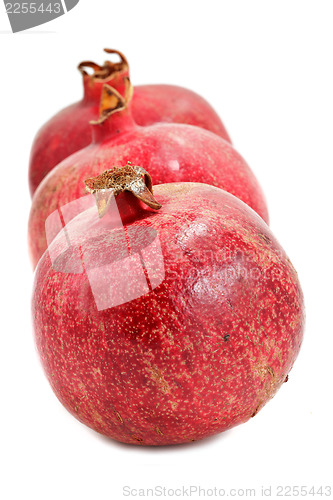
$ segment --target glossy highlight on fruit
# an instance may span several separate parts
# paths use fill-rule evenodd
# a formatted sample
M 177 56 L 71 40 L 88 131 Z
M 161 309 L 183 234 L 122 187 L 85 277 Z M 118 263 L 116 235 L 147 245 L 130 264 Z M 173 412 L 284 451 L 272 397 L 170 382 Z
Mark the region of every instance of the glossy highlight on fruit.
M 250 419 L 269 401 L 287 378 L 300 349 L 304 324 L 304 310 L 302 293 L 296 272 L 285 253 L 263 220 L 243 202 L 221 189 L 201 183 L 174 183 L 155 186 L 153 195 L 145 169 L 128 165 L 123 169 L 112 169 L 95 179 L 88 179 L 86 185 L 89 193 L 83 200 L 87 208 L 70 221 L 58 234 L 40 260 L 35 276 L 32 310 L 36 343 L 46 375 L 58 399 L 77 419 L 98 432 L 121 442 L 144 445 L 164 445 L 191 442 L 223 431 Z M 161 206 L 157 211 L 145 204 L 145 189 Z
M 49 215 L 55 210 L 84 195 L 84 179 L 97 175 L 113 166 L 122 166 L 129 161 L 142 167 L 151 173 L 156 185 L 171 182 L 203 182 L 222 188 L 236 196 L 246 203 L 268 222 L 268 213 L 264 196 L 257 180 L 245 161 L 231 144 L 209 131 L 190 125 L 161 123 L 144 127 L 138 126 L 134 121 L 131 109 L 132 88 L 127 79 L 125 99 L 114 89 L 105 84 L 100 107 L 100 118 L 91 125 L 93 137 L 92 144 L 69 157 L 52 170 L 40 185 L 34 195 L 29 222 L 29 244 L 31 257 L 34 267 L 46 248 L 45 223 Z
M 129 68 L 127 60 L 121 52 L 111 49 L 103 49 L 109 54 L 116 54 L 119 58 L 119 62 L 105 61 L 103 67 L 91 61 L 84 61 L 78 66 L 83 78 L 84 95 L 82 99 L 60 111 L 53 117 L 39 130 L 32 146 L 29 168 L 29 179 L 30 191 L 32 195 L 44 177 L 60 162 L 75 152 L 89 145 L 91 141 L 91 133 L 89 122 L 97 119 L 103 84 L 109 84 L 119 92 L 123 94 L 123 78 L 129 75 Z M 157 84 L 159 85 L 140 85 L 135 87 L 133 99 L 133 117 L 137 124 L 144 126 L 159 122 L 178 123 L 185 123 L 201 127 L 215 133 L 230 142 L 229 136 L 222 122 L 217 114 L 207 101 L 193 91 L 178 86 Z M 91 75 L 88 70 L 93 71 Z

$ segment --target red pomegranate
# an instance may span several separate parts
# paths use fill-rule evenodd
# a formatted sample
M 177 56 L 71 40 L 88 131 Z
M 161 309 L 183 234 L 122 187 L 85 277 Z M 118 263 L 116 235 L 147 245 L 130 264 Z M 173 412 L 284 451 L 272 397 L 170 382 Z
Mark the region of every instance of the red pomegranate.
M 29 223 L 29 244 L 32 261 L 35 266 L 47 246 L 44 227 L 47 217 L 58 208 L 84 195 L 84 181 L 87 177 L 96 176 L 111 166 L 122 166 L 128 161 L 132 161 L 150 171 L 154 178 L 156 184 L 184 181 L 204 182 L 222 188 L 238 197 L 254 209 L 268 222 L 268 214 L 263 194 L 255 177 L 243 159 L 230 144 L 211 132 L 191 125 L 162 123 L 142 128 L 135 123 L 129 106 L 131 91 L 131 86 L 126 93 L 127 101 L 116 90 L 104 85 L 100 111 L 101 119 L 93 125 L 93 144 L 67 158 L 51 171 L 38 188 L 33 199 Z
M 30 191 L 32 195 L 39 184 L 49 171 L 68 156 L 90 144 L 91 140 L 91 132 L 88 121 L 98 119 L 98 111 L 103 83 L 108 83 L 122 94 L 123 86 L 123 77 L 128 75 L 129 69 L 127 61 L 121 52 L 111 49 L 103 49 L 108 53 L 117 54 L 121 61 L 115 64 L 107 60 L 102 67 L 92 61 L 84 61 L 78 67 L 83 76 L 84 95 L 82 100 L 60 111 L 41 128 L 34 141 L 30 157 L 29 176 Z M 135 87 L 133 102 L 133 115 L 136 122 L 143 126 L 159 122 L 187 123 L 212 131 L 230 142 L 230 139 L 223 124 L 214 109 L 199 95 L 187 89 L 171 85 L 142 85 Z M 92 76 L 87 72 L 87 68 L 94 70 Z
M 300 349 L 304 323 L 303 298 L 297 274 L 285 253 L 261 218 L 243 202 L 223 190 L 202 183 L 174 183 L 155 186 L 153 198 L 148 174 L 140 167 L 110 170 L 86 183 L 91 194 L 84 198 L 87 209 L 71 220 L 57 236 L 42 257 L 36 271 L 32 307 L 35 338 L 44 369 L 54 392 L 65 407 L 79 420 L 96 431 L 122 442 L 145 445 L 166 445 L 198 440 L 240 424 L 255 416 L 286 380 Z

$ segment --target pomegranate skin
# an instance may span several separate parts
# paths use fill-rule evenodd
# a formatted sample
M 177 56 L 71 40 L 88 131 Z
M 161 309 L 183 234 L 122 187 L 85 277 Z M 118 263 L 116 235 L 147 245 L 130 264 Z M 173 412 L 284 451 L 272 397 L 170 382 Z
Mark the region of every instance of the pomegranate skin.
M 87 75 L 83 76 L 84 96 L 82 100 L 62 110 L 47 122 L 38 132 L 32 146 L 29 164 L 29 185 L 32 196 L 46 174 L 63 160 L 75 152 L 89 145 L 91 141 L 91 133 L 89 122 L 97 119 L 103 84 L 108 83 L 119 91 L 123 89 L 122 77 L 129 73 L 127 69 L 104 79 L 97 79 Z M 135 87 L 132 106 L 134 119 L 139 125 L 146 126 L 158 122 L 183 123 L 198 126 L 211 131 L 230 142 L 230 138 L 220 118 L 207 101 L 193 91 L 181 87 L 170 85 L 144 85 Z
M 226 129 L 218 115 L 209 103 L 202 97 L 196 93 L 188 89 L 174 85 L 156 84 L 154 85 L 141 85 L 135 87 L 133 98 L 133 116 L 136 123 L 142 126 L 151 125 L 158 122 L 179 123 L 194 125 L 210 131 L 218 135 L 222 138 L 231 143 L 231 141 Z
M 145 127 L 141 127 L 135 124 L 130 109 L 126 108 L 115 112 L 102 123 L 92 126 L 94 139 L 92 144 L 67 158 L 48 174 L 38 188 L 34 196 L 30 215 L 28 236 L 31 259 L 34 267 L 47 247 L 45 232 L 45 222 L 48 216 L 59 207 L 63 206 L 85 194 L 84 180 L 115 166 L 122 166 L 128 161 L 141 166 L 151 173 L 156 185 L 171 182 L 204 182 L 222 188 L 236 196 L 246 203 L 268 222 L 268 213 L 264 196 L 257 180 L 249 167 L 232 145 L 211 132 L 190 125 L 176 124 L 157 124 Z
M 51 170 L 59 163 L 73 153 L 87 146 L 91 141 L 91 131 L 89 125 L 89 121 L 98 117 L 98 104 L 92 104 L 81 101 L 64 109 L 58 113 L 39 130 L 34 140 L 30 154 L 29 167 L 29 185 L 31 197 L 34 194 L 38 186 L 47 174 Z
M 36 343 L 45 372 L 55 393 L 63 405 L 79 420 L 96 431 L 122 442 L 145 445 L 163 445 L 190 442 L 215 434 L 247 421 L 258 412 L 283 384 L 298 354 L 302 340 L 304 323 L 303 298 L 296 271 L 267 226 L 257 214 L 235 197 L 217 188 L 203 184 L 181 183 L 155 186 L 153 195 L 163 205 L 158 213 L 146 208 L 129 193 L 120 193 L 117 203 L 126 234 L 138 234 L 142 231 L 156 231 L 163 257 L 164 279 L 146 294 L 139 296 L 133 291 L 134 300 L 98 311 L 92 292 L 90 268 L 107 269 L 115 240 L 115 228 L 101 227 L 93 207 L 79 215 L 66 226 L 72 245 L 69 250 L 79 248 L 84 271 L 75 270 L 75 259 L 66 247 L 66 238 L 57 237 L 39 262 L 35 276 L 32 311 Z M 139 237 L 135 249 L 135 240 L 131 241 L 133 253 L 139 251 L 144 239 Z M 55 249 L 58 256 L 52 267 L 50 257 Z

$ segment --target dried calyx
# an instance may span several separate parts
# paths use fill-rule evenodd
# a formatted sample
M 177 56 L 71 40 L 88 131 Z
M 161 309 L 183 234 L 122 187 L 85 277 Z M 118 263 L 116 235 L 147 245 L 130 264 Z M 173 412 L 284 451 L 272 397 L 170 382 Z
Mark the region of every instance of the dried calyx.
M 94 125 L 103 123 L 106 119 L 114 113 L 124 110 L 128 107 L 128 105 L 132 98 L 133 92 L 133 87 L 130 81 L 129 77 L 124 77 L 124 97 L 114 88 L 106 84 L 103 85 L 102 93 L 100 102 L 99 113 L 99 119 L 90 121 L 90 123 Z
M 84 61 L 79 64 L 78 68 L 84 77 L 90 77 L 92 80 L 103 81 L 110 79 L 110 77 L 116 74 L 126 72 L 129 68 L 128 63 L 124 55 L 119 51 L 112 49 L 104 49 L 105 52 L 111 54 L 115 54 L 119 56 L 120 60 L 119 62 L 104 61 L 103 67 L 94 62 L 90 61 Z M 87 68 L 91 68 L 94 72 L 92 74 L 88 74 Z
M 112 198 L 122 192 L 126 191 L 130 192 L 149 207 L 158 210 L 161 206 L 154 197 L 152 193 L 152 180 L 149 173 L 140 166 L 133 166 L 129 161 L 124 167 L 115 167 L 104 172 L 96 177 L 85 180 L 86 191 L 95 195 L 99 217 L 103 217 L 107 211 Z

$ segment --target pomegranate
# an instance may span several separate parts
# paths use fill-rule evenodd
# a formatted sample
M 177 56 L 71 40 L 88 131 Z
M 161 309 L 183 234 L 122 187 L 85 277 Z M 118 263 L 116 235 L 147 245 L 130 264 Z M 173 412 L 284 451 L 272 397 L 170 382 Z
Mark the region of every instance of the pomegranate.
M 123 77 L 128 75 L 128 64 L 124 56 L 118 51 L 111 49 L 103 49 L 109 53 L 119 55 L 120 62 L 114 63 L 107 61 L 102 66 L 90 61 L 84 61 L 78 66 L 83 78 L 84 96 L 81 100 L 63 109 L 50 119 L 38 132 L 34 140 L 30 154 L 29 171 L 29 184 L 31 195 L 33 195 L 37 187 L 48 172 L 65 158 L 88 145 L 91 141 L 91 131 L 89 125 L 89 121 L 98 117 L 99 103 L 104 82 L 110 83 L 120 91 L 123 87 Z M 88 72 L 88 68 L 94 71 L 91 76 Z
M 164 445 L 195 441 L 231 428 L 255 416 L 286 380 L 300 349 L 304 323 L 303 297 L 296 271 L 264 221 L 242 201 L 221 189 L 202 183 L 174 183 L 155 186 L 152 195 L 149 175 L 141 167 L 127 167 L 110 170 L 86 182 L 90 195 L 84 198 L 87 209 L 80 213 L 60 231 L 40 260 L 35 276 L 32 310 L 36 343 L 46 375 L 58 399 L 77 419 L 98 432 L 122 442 L 145 445 Z
M 138 126 L 133 119 L 130 106 L 131 87 L 128 83 L 125 99 L 114 89 L 105 84 L 102 96 L 100 111 L 101 118 L 92 125 L 94 143 L 67 158 L 51 171 L 38 188 L 34 196 L 29 223 L 29 244 L 32 261 L 35 266 L 47 246 L 44 227 L 47 217 L 55 210 L 84 194 L 84 180 L 89 176 L 97 175 L 113 165 L 120 166 L 131 160 L 149 170 L 153 176 L 156 184 L 179 181 L 203 181 L 222 188 L 240 198 L 260 214 L 268 222 L 268 214 L 263 194 L 255 177 L 243 159 L 230 144 L 211 132 L 191 125 L 162 123 L 144 127 Z
M 122 94 L 123 86 L 123 77 L 127 75 L 129 70 L 127 60 L 121 52 L 111 49 L 103 49 L 108 53 L 117 54 L 121 61 L 115 64 L 107 60 L 102 67 L 92 61 L 84 61 L 78 67 L 83 77 L 84 96 L 82 100 L 60 111 L 41 128 L 34 141 L 30 155 L 29 176 L 30 191 L 32 195 L 41 181 L 51 169 L 68 156 L 90 144 L 91 136 L 89 121 L 97 118 L 103 83 L 108 83 Z M 201 97 L 188 89 L 171 85 L 142 85 L 136 87 L 133 100 L 133 115 L 136 122 L 143 126 L 159 122 L 186 123 L 199 126 L 215 133 L 230 142 L 230 139 L 219 117 L 210 105 Z M 94 71 L 91 76 L 88 72 L 88 68 Z

